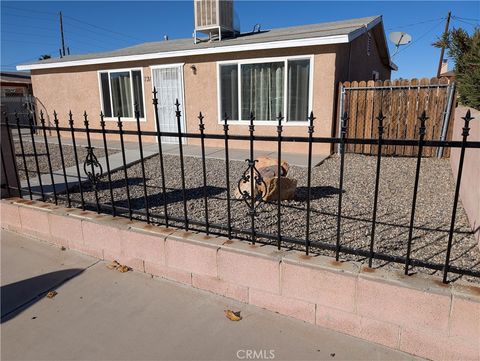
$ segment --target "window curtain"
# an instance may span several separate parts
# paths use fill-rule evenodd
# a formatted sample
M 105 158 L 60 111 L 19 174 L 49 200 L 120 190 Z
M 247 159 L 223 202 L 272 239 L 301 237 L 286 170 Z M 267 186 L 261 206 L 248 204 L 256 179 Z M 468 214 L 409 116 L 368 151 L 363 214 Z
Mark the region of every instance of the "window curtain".
M 284 62 L 276 62 L 274 63 L 248 64 L 242 65 L 241 78 L 242 84 L 241 88 L 242 100 L 242 120 L 249 120 L 251 111 L 257 121 L 275 120 L 279 113 L 283 112 L 284 96 Z
M 220 116 L 223 119 L 226 113 L 229 120 L 238 120 L 238 68 L 237 64 L 234 65 L 223 65 L 220 67 L 221 83 L 221 112 Z
M 103 102 L 103 109 L 105 117 L 112 117 L 112 112 L 110 98 L 110 94 L 109 77 L 108 73 L 101 73 L 102 96 Z
M 114 116 L 129 117 L 133 117 L 133 109 L 131 89 L 131 85 L 130 72 L 121 72 L 117 73 L 110 73 L 111 82 L 111 86 L 113 109 Z
M 144 116 L 143 92 L 142 89 L 142 80 L 141 71 L 132 71 L 133 81 L 134 103 L 138 104 L 138 108 L 140 115 L 141 118 L 145 117 Z
M 306 121 L 308 116 L 309 98 L 309 86 L 310 60 L 294 60 L 292 61 L 288 61 L 288 102 L 287 115 L 289 121 Z

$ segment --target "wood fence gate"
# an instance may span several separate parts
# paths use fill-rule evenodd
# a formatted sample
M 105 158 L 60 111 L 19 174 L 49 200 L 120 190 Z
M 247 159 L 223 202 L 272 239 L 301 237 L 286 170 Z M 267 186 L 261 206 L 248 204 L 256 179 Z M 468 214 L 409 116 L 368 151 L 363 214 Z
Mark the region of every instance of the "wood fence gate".
M 337 119 L 337 131 L 339 131 L 338 124 L 341 124 L 341 115 L 346 111 L 349 118 L 347 125 L 347 137 L 356 138 L 378 138 L 378 131 L 376 118 L 381 110 L 386 117 L 384 121 L 384 139 L 418 139 L 418 118 L 424 109 L 428 117 L 425 140 L 450 140 L 453 122 L 453 113 L 452 109 L 455 98 L 455 83 L 445 78 L 420 79 L 404 80 L 400 79 L 396 80 L 348 82 L 340 83 L 340 89 Z M 415 147 L 397 146 L 384 146 L 383 155 L 411 156 L 415 154 Z M 347 146 L 345 151 L 366 154 L 373 154 L 376 146 L 356 144 Z M 426 147 L 423 154 L 428 157 L 449 157 L 449 149 Z

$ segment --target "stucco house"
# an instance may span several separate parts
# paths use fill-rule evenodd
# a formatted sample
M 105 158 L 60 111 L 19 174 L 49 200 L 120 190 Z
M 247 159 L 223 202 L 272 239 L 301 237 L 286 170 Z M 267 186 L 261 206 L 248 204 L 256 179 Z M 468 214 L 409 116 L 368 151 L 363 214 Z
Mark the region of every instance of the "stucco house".
M 117 129 L 116 117 L 119 113 L 125 122 L 124 129 L 137 129 L 133 116 L 134 102 L 139 104 L 143 130 L 156 130 L 152 97 L 153 86 L 158 90 L 160 126 L 162 131 L 177 131 L 173 105 L 177 97 L 181 104 L 183 128 L 188 132 L 198 132 L 198 112 L 205 114 L 206 133 L 222 133 L 223 114 L 228 114 L 231 133 L 236 134 L 248 134 L 248 116 L 251 110 L 255 114 L 256 133 L 264 135 L 276 135 L 276 117 L 280 111 L 285 117 L 284 136 L 307 136 L 307 115 L 312 109 L 315 116 L 315 136 L 331 136 L 335 125 L 336 101 L 338 82 L 349 80 L 389 79 L 391 71 L 396 69 L 390 58 L 381 16 L 369 17 L 308 25 L 236 34 L 207 41 L 195 41 L 191 39 L 180 39 L 146 43 L 113 51 L 79 55 L 73 55 L 16 66 L 18 70 L 30 70 L 34 92 L 50 114 L 55 110 L 59 114 L 61 124 L 66 125 L 69 109 L 74 113 L 77 125 L 82 126 L 82 115 L 85 110 L 89 114 L 92 126 L 98 124 L 100 110 L 104 112 L 108 128 Z M 302 151 L 304 145 L 286 144 L 284 151 Z M 316 152 L 330 152 L 330 145 L 316 145 Z M 222 146 L 223 140 L 211 141 L 207 145 Z M 260 149 L 268 149 L 272 144 L 255 144 Z M 189 144 L 195 144 L 198 140 L 190 139 Z M 246 145 L 238 142 L 234 146 L 241 147 Z M 172 142 L 176 139 L 165 139 Z

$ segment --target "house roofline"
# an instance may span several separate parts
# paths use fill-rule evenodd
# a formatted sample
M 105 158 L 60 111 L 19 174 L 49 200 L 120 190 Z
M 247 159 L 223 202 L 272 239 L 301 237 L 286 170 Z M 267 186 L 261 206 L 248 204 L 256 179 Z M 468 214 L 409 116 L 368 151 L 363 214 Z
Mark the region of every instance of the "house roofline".
M 131 55 L 125 55 L 109 57 L 78 60 L 66 61 L 41 64 L 43 63 L 17 65 L 17 70 L 34 70 L 58 68 L 81 66 L 136 61 L 181 57 L 205 55 L 231 53 L 236 52 L 260 50 L 290 48 L 310 46 L 327 45 L 349 43 L 369 30 L 382 23 L 382 16 L 378 16 L 377 18 L 358 29 L 347 34 L 301 39 L 274 41 L 216 47 L 151 53 Z M 390 60 L 389 65 L 392 69 L 398 68 Z M 387 52 L 389 59 L 388 49 L 387 45 Z
M 310 46 L 349 43 L 349 35 L 336 35 L 334 36 L 319 37 L 311 38 L 259 43 L 196 49 L 183 50 L 166 52 L 162 52 L 134 55 L 126 55 L 120 56 L 79 60 L 68 61 L 53 63 L 16 65 L 17 70 L 31 70 L 55 68 L 101 64 L 157 59 L 204 55 L 217 54 L 235 52 L 270 49 L 287 48 Z

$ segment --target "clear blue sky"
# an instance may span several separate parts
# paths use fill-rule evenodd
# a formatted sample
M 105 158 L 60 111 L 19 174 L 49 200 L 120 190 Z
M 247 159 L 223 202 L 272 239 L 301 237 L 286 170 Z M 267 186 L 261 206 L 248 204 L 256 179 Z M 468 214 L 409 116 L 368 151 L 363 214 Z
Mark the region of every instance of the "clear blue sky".
M 151 1 L 147 2 L 119 1 L 104 2 L 94 1 L 75 2 L 71 1 L 42 2 L 1 1 L 1 62 L 2 70 L 13 70 L 16 64 L 34 60 L 44 53 L 57 57 L 60 45 L 58 12 L 63 11 L 66 42 L 73 54 L 93 52 L 119 48 L 143 42 L 162 40 L 166 33 L 170 39 L 191 37 L 193 26 L 193 1 Z M 480 19 L 480 6 L 478 1 L 463 2 L 459 1 L 400 1 L 374 1 L 370 2 L 356 1 L 352 2 L 340 1 L 331 2 L 317 1 L 245 1 L 235 0 L 235 8 L 240 20 L 242 31 L 250 31 L 256 23 L 260 23 L 263 29 L 321 22 L 383 14 L 386 33 L 396 30 L 409 32 L 413 36 L 414 42 L 410 47 L 401 50 L 394 59 L 400 70 L 393 74 L 392 78 L 432 77 L 436 74 L 440 50 L 430 45 L 443 30 L 447 13 L 450 9 L 455 17 L 450 24 L 454 27 L 462 27 L 471 33 Z

